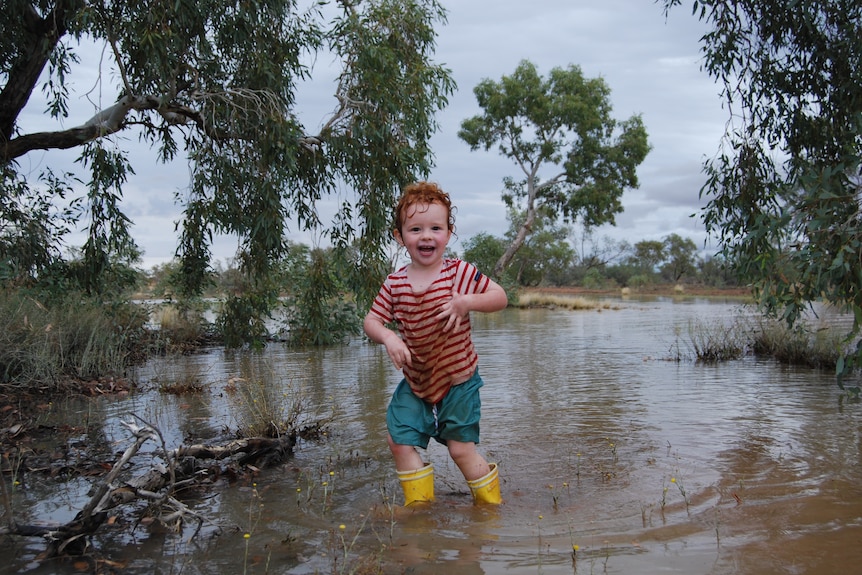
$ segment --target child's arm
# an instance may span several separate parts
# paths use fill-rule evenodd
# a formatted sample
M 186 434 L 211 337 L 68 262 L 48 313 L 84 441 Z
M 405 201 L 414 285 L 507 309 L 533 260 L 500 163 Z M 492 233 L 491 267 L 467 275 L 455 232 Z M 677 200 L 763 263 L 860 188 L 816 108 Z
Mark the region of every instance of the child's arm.
M 446 321 L 443 331 L 448 331 L 459 327 L 462 319 L 472 311 L 488 313 L 498 311 L 507 307 L 508 299 L 504 289 L 498 284 L 489 278 L 489 285 L 485 292 L 473 294 L 461 294 L 453 292 L 451 299 L 442 305 L 437 319 Z
M 397 369 L 402 369 L 405 365 L 412 366 L 412 357 L 409 349 L 397 333 L 387 327 L 379 316 L 370 312 L 366 316 L 363 323 L 363 327 L 366 334 L 372 341 L 384 345 L 390 358 Z

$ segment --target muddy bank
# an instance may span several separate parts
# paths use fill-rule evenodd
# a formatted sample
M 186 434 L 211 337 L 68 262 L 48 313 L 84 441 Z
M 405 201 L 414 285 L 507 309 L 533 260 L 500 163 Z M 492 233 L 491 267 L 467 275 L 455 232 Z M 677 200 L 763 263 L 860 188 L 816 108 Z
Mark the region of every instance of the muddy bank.
M 625 288 L 603 289 L 588 289 L 580 286 L 546 287 L 533 287 L 521 288 L 524 293 L 543 293 L 561 295 L 584 296 L 618 296 L 623 293 L 633 296 L 645 296 L 649 297 L 656 296 L 684 296 L 746 299 L 752 297 L 752 292 L 750 288 L 742 287 L 720 288 L 698 285 L 661 284 L 633 289 Z

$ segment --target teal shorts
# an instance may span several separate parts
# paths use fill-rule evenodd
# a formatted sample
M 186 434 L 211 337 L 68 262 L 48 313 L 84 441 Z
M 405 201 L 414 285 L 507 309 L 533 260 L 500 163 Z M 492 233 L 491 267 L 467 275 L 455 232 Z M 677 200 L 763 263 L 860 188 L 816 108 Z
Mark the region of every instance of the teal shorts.
M 426 449 L 431 438 L 445 445 L 448 440 L 479 443 L 479 425 L 481 406 L 479 390 L 484 384 L 477 370 L 470 379 L 461 384 L 452 387 L 444 398 L 436 404 L 430 404 L 415 396 L 406 380 L 401 381 L 394 392 L 387 411 L 387 425 L 390 436 L 396 444 L 411 445 Z

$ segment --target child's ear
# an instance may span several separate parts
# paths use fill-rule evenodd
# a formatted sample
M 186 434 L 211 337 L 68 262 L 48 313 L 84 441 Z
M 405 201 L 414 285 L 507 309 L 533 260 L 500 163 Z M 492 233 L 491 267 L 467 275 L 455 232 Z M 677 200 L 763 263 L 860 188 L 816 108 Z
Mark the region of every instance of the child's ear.
M 400 230 L 396 229 L 394 230 L 393 231 L 393 237 L 395 238 L 399 245 L 404 246 L 404 243 L 401 235 Z

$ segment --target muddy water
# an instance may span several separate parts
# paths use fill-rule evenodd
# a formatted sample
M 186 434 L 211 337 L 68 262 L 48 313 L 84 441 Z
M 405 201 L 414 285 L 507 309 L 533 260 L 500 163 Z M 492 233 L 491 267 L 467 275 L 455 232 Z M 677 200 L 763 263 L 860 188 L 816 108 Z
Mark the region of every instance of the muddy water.
M 474 320 L 484 380 L 481 452 L 500 465 L 505 503 L 498 508 L 474 508 L 462 478 L 441 446 L 432 444 L 425 456 L 435 464 L 437 501 L 426 507 L 404 510 L 385 444 L 384 410 L 397 378 L 381 347 L 359 341 L 343 347 L 305 352 L 287 351 L 277 346 L 253 356 L 216 350 L 200 356 L 154 362 L 137 372 L 141 382 L 197 379 L 209 385 L 207 394 L 177 397 L 144 391 L 125 399 L 66 406 L 78 420 L 90 420 L 90 434 L 76 439 L 119 452 L 129 443 L 120 421 L 131 412 L 161 427 L 167 445 L 220 438 L 243 421 L 250 403 L 237 401 L 235 388 L 255 379 L 268 382 L 260 403 L 276 404 L 301 393 L 308 412 L 333 418 L 325 441 L 301 443 L 294 458 L 282 467 L 262 471 L 253 481 L 219 479 L 214 490 L 185 501 L 209 520 L 194 539 L 191 527 L 178 536 L 152 526 L 132 526 L 120 521 L 93 540 L 100 553 L 124 565 L 126 573 L 367 573 L 378 564 L 385 573 L 456 574 L 561 573 L 851 573 L 862 564 L 862 406 L 837 390 L 831 374 L 747 358 L 708 367 L 685 359 L 689 324 L 728 321 L 739 312 L 736 304 L 689 300 L 621 301 L 619 309 L 596 311 L 509 310 Z M 37 480 L 16 491 L 16 506 L 32 519 L 68 520 L 87 498 L 86 478 L 60 484 Z M 5 540 L 1 573 L 71 573 L 72 566 L 34 562 L 40 543 Z

